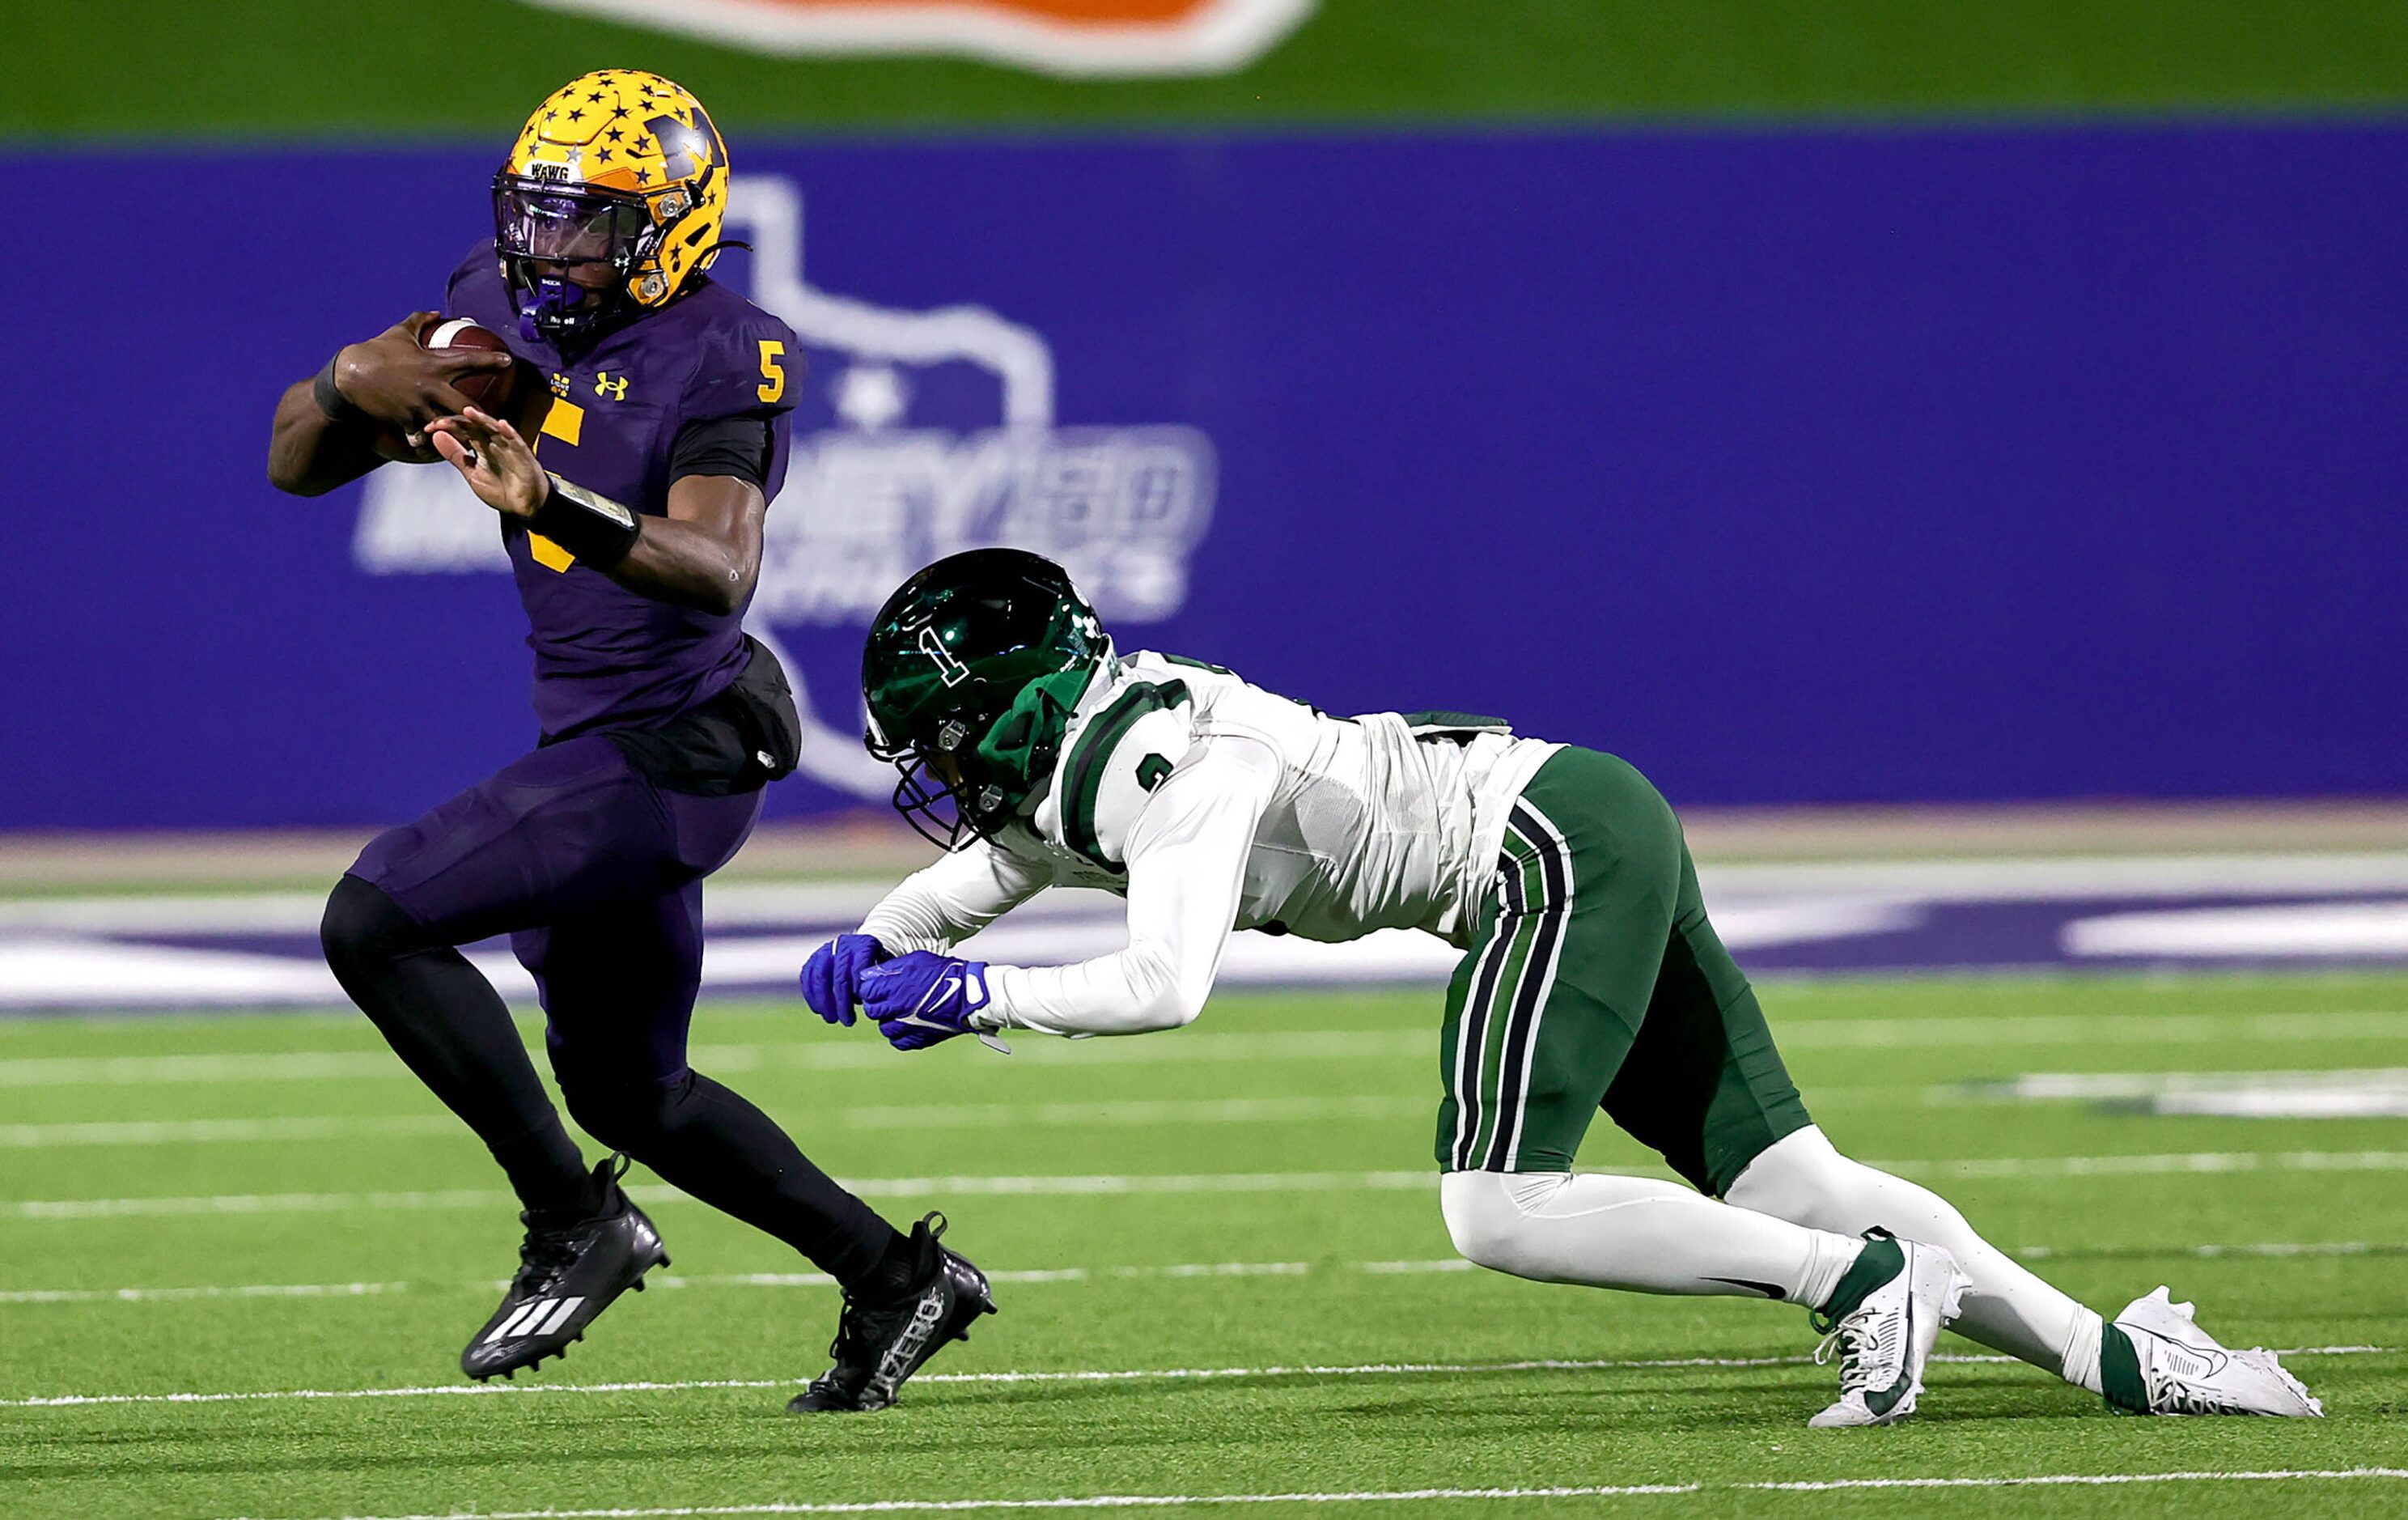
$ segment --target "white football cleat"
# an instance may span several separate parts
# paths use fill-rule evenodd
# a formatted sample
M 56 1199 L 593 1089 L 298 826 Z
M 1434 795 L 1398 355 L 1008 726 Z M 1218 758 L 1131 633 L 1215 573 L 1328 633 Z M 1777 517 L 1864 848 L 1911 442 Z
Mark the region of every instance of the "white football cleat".
M 2300 1418 L 2323 1417 L 2322 1404 L 2267 1350 L 2231 1351 L 2195 1324 L 2194 1304 L 2172 1302 L 2169 1288 L 2163 1285 L 2128 1305 L 2113 1322 L 2131 1342 L 2137 1355 L 2139 1376 L 2145 1392 L 2144 1409 L 2112 1397 L 2108 1402 L 2121 1412 L 2157 1414 L 2234 1414 Z
M 1867 1231 L 1867 1251 L 1897 1251 L 1902 1258 L 1896 1271 L 1867 1292 L 1853 1309 L 1836 1317 L 1817 1314 L 1814 1324 L 1828 1333 L 1814 1355 L 1819 1365 L 1837 1344 L 1841 1356 L 1841 1398 L 1809 1421 L 1811 1427 L 1827 1428 L 1888 1425 L 1912 1414 L 1922 1387 L 1922 1374 L 1942 1328 L 1956 1316 L 1963 1292 L 1971 1284 L 1949 1252 L 1935 1246 L 1893 1239 L 1886 1230 Z

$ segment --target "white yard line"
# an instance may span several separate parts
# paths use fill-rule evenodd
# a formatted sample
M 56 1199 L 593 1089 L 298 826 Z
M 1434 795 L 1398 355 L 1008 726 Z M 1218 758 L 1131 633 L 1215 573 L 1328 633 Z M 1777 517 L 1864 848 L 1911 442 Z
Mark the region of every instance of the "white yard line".
M 2408 1010 L 2348 1010 L 2304 1012 L 2116 1014 L 2100 1016 L 2056 1014 L 1877 1018 L 1773 1018 L 1775 1041 L 1783 1049 L 2014 1048 L 2050 1045 L 2300 1044 L 2318 1040 L 2388 1040 L 2408 1033 Z
M 1176 1195 L 1417 1189 L 1435 1186 L 1436 1172 L 1416 1171 L 910 1177 L 838 1180 L 850 1191 L 882 1197 Z M 0 1204 L 0 1218 L 63 1220 L 222 1213 L 310 1212 L 370 1209 L 409 1211 L 513 1206 L 515 1200 L 502 1190 L 462 1189 L 438 1191 L 322 1194 L 236 1195 L 68 1200 L 22 1200 Z M 626 1190 L 638 1203 L 681 1200 L 686 1195 L 665 1184 L 643 1184 Z
M 2408 1469 L 2354 1468 L 2335 1470 L 2275 1470 L 2095 1474 L 2052 1474 L 2003 1477 L 1863 1478 L 1750 1483 L 1734 1486 L 1756 1490 L 1799 1492 L 1902 1488 L 1985 1488 L 2032 1486 L 2100 1486 L 2198 1482 L 2272 1482 L 2315 1480 L 2408 1480 Z
M 1418 1191 L 1435 1186 L 1436 1171 L 1386 1170 L 1360 1172 L 945 1176 L 838 1180 L 848 1190 L 882 1197 L 1141 1196 L 1356 1191 Z M 2058 1178 L 2267 1172 L 2386 1172 L 2408 1170 L 2408 1151 L 2262 1153 L 2225 1152 L 2055 1157 L 1870 1160 L 1866 1164 L 1901 1175 L 1990 1179 Z M 244 1195 L 0 1201 L 0 1218 L 54 1221 L 183 1215 L 342 1212 L 355 1210 L 413 1211 L 508 1206 L 514 1201 L 501 1189 L 460 1189 L 437 1191 Z M 629 1187 L 629 1194 L 644 1204 L 680 1200 L 685 1195 L 665 1184 Z M 1659 1176 L 1658 1170 L 1640 1170 L 1630 1175 Z
M 2408 1033 L 2408 1009 L 2357 1009 L 2304 1011 L 1865 1018 L 1790 1017 L 1775 1021 L 1778 1042 L 1789 1049 L 2009 1048 L 2049 1045 L 2282 1044 L 2392 1039 Z M 149 1085 L 408 1078 L 408 1068 L 383 1050 L 0 1058 L 0 1087 Z M 1436 1054 L 1435 1003 L 1428 1029 L 1239 1031 L 1185 1030 L 1148 1040 L 1063 1041 L 1032 1038 L 1016 1044 L 1014 1059 L 1029 1064 L 1107 1065 L 1426 1057 Z M 889 1069 L 902 1056 L 856 1031 L 787 1042 L 696 1044 L 690 1053 L 695 1067 L 718 1071 Z
M 454 1135 L 467 1139 L 470 1134 L 457 1119 L 446 1114 L 419 1115 L 291 1117 L 173 1121 L 87 1122 L 0 1125 L 0 1149 L 47 1149 L 79 1147 L 308 1141 L 374 1137 Z
M 2344 1469 L 2033 1475 L 1953 1478 L 1852 1478 L 1819 1480 L 1368 1490 L 1302 1490 L 1279 1493 L 1254 1493 L 1063 1496 L 1033 1498 L 884 1499 L 863 1501 L 775 1501 L 721 1506 L 627 1507 L 474 1512 L 474 1520 L 679 1520 L 682 1517 L 1151 1509 L 1232 1505 L 1406 1503 L 1436 1501 L 1545 1499 L 1694 1495 L 1705 1492 L 1799 1492 L 1893 1488 L 2001 1488 L 2029 1486 L 2111 1486 L 2184 1483 L 2386 1481 L 2408 1480 L 2408 1469 L 2363 1468 Z M 471 1520 L 466 1511 L 440 1514 L 324 1517 L 328 1520 Z
M 1328 1269 L 1379 1276 L 1469 1274 L 1481 1269 L 1462 1256 L 1439 1258 L 1344 1261 L 1240 1261 L 992 1270 L 986 1274 L 993 1283 L 1015 1284 L 1087 1284 L 1098 1282 L 1309 1276 Z M 216 1298 L 344 1298 L 412 1292 L 410 1282 L 0 1290 L 0 1305 L 176 1302 Z M 2011 1254 L 2022 1259 L 2296 1257 L 2330 1257 L 2408 1255 L 2408 1243 L 2343 1241 L 2339 1242 L 2253 1242 L 2092 1249 L 2029 1246 L 2012 1248 Z M 819 1271 L 707 1274 L 663 1273 L 650 1279 L 648 1286 L 663 1289 L 735 1288 L 832 1288 L 836 1280 Z M 414 1285 L 420 1289 L 496 1291 L 503 1285 L 498 1280 L 476 1279 Z
M 395 1294 L 408 1291 L 409 1284 L 402 1282 L 305 1284 L 253 1284 L 227 1286 L 139 1287 L 0 1291 L 0 1305 L 16 1304 L 173 1302 L 214 1298 L 343 1298 Z
M 722 1506 L 453 1512 L 443 1514 L 325 1517 L 329 1520 L 652 1520 L 680 1517 L 828 1514 L 865 1514 L 1031 1511 L 1151 1509 L 1237 1504 L 1406 1502 L 1459 1499 L 1535 1499 L 1696 1494 L 1700 1484 L 1642 1484 L 1498 1488 L 1433 1488 L 1412 1490 L 1304 1492 L 1271 1494 L 1080 1496 L 1014 1499 L 883 1500 L 850 1502 L 773 1502 Z
M 244 1083 L 357 1078 L 410 1079 L 409 1070 L 386 1050 L 129 1055 L 102 1057 L 20 1057 L 0 1059 L 0 1087 Z M 1438 1039 L 1435 1013 L 1427 1030 L 1289 1030 L 1256 1032 L 1181 1031 L 1155 1039 L 1081 1041 L 1028 1040 L 1015 1046 L 1015 1060 L 1038 1064 L 1121 1065 L 1434 1056 Z M 788 1043 L 696 1043 L 688 1053 L 695 1067 L 712 1071 L 893 1069 L 906 1056 L 857 1030 L 818 1033 Z
M 1323 1364 L 1142 1369 L 1009 1370 L 919 1374 L 915 1384 L 1025 1384 L 1215 1381 L 1219 1380 L 1467 1375 L 1532 1371 L 1596 1371 L 1676 1369 L 1743 1369 L 1815 1365 L 1812 1355 L 1743 1357 L 1621 1358 L 1590 1359 L 1538 1358 L 1490 1362 Z M 580 1395 L 786 1388 L 804 1381 L 798 1378 L 620 1382 L 604 1384 L 485 1383 L 356 1389 L 319 1389 L 39 1396 L 0 1399 L 0 1409 L 552 1395 Z M 2393 1355 L 2396 1348 L 2368 1345 L 2280 1348 L 2276 1355 L 2288 1356 Z M 1933 1362 L 1955 1364 L 2005 1364 L 2014 1359 L 1994 1355 L 1941 1355 Z
M 1870 1160 L 1865 1164 L 1902 1175 L 1994 1179 L 2289 1171 L 2316 1172 L 2386 1171 L 2408 1169 L 2408 1151 L 2368 1151 L 2364 1152 L 2201 1153 L 2025 1158 L 1968 1158 L 1942 1160 Z
M 1101 1100 L 1043 1103 L 882 1105 L 833 1110 L 814 1117 L 838 1127 L 876 1130 L 983 1127 L 1007 1128 L 1360 1121 L 1426 1115 L 1434 1106 L 1427 1097 L 1384 1096 L 1158 1100 Z M 0 1125 L 0 1150 L 301 1141 L 400 1136 L 445 1136 L 469 1141 L 471 1134 L 455 1119 L 446 1114 L 420 1114 Z M 1895 1104 L 1897 1094 L 1885 1091 L 1883 1099 Z

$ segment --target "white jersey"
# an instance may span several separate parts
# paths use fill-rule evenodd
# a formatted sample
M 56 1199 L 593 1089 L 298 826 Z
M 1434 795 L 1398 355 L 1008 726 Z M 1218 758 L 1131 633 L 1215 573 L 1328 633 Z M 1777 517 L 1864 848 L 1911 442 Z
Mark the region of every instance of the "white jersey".
M 1070 719 L 1048 785 L 1010 826 L 947 856 L 901 883 L 861 925 L 891 951 L 945 950 L 1050 884 L 1094 886 L 1122 894 L 1129 902 L 1129 948 L 1068 968 L 989 967 L 985 1025 L 1064 1033 L 1126 1033 L 1186 1023 L 1201 1010 L 1230 932 L 1260 928 L 1337 942 L 1391 926 L 1422 929 L 1466 947 L 1496 868 L 1512 803 L 1558 745 L 1512 738 L 1500 722 L 1454 715 L 1334 717 L 1249 684 L 1227 671 L 1145 652 L 1107 660 Z

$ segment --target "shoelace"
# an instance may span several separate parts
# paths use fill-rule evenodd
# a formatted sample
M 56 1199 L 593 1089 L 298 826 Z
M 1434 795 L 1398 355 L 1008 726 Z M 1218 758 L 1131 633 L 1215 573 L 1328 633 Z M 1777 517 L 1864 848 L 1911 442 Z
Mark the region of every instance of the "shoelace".
M 1842 1395 L 1872 1386 L 1871 1362 L 1885 1351 L 1878 1316 L 1868 1310 L 1859 1310 L 1839 1320 L 1818 1344 L 1813 1356 L 1816 1365 L 1826 1365 L 1835 1346 L 1839 1349 L 1842 1363 L 1841 1388 Z
M 540 1291 L 553 1283 L 575 1262 L 577 1255 L 572 1244 L 573 1230 L 529 1227 L 520 1248 L 522 1265 L 512 1281 L 512 1290 Z
M 839 1367 L 845 1365 L 848 1345 L 867 1346 L 875 1343 L 883 1328 L 883 1323 L 905 1312 L 917 1297 L 908 1298 L 896 1306 L 884 1309 L 872 1309 L 862 1305 L 847 1294 L 837 1332 L 828 1348 L 828 1354 Z
M 522 1213 L 526 1228 L 520 1249 L 522 1265 L 511 1280 L 511 1291 L 539 1292 L 552 1284 L 577 1260 L 576 1237 L 597 1218 L 614 1217 L 626 1202 L 617 1190 L 633 1162 L 624 1153 L 614 1152 L 596 1170 L 600 1180 L 606 1184 L 603 1196 L 607 1213 L 561 1223 L 537 1224 Z
M 2183 1415 L 2223 1415 L 2242 1412 L 2238 1405 L 2213 1398 L 2187 1388 L 2177 1387 L 2162 1403 L 2157 1412 Z

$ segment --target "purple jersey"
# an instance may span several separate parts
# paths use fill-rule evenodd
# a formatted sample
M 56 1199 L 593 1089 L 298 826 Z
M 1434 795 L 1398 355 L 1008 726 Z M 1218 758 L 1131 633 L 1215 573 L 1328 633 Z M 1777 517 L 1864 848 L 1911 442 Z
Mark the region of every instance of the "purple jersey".
M 672 448 L 686 424 L 746 413 L 769 421 L 772 443 L 764 494 L 773 500 L 785 473 L 794 376 L 786 366 L 800 366 L 800 345 L 786 324 L 726 288 L 696 278 L 684 295 L 612 330 L 571 361 L 545 341 L 526 339 L 491 244 L 474 250 L 450 279 L 445 310 L 472 319 L 505 338 L 513 352 L 549 377 L 554 399 L 534 445 L 545 469 L 648 516 L 666 514 Z M 533 704 L 545 734 L 559 738 L 594 729 L 652 726 L 719 694 L 746 664 L 741 612 L 713 614 L 645 596 L 582 565 L 547 539 L 505 517 L 502 533 L 531 627 L 528 642 L 535 653 Z

